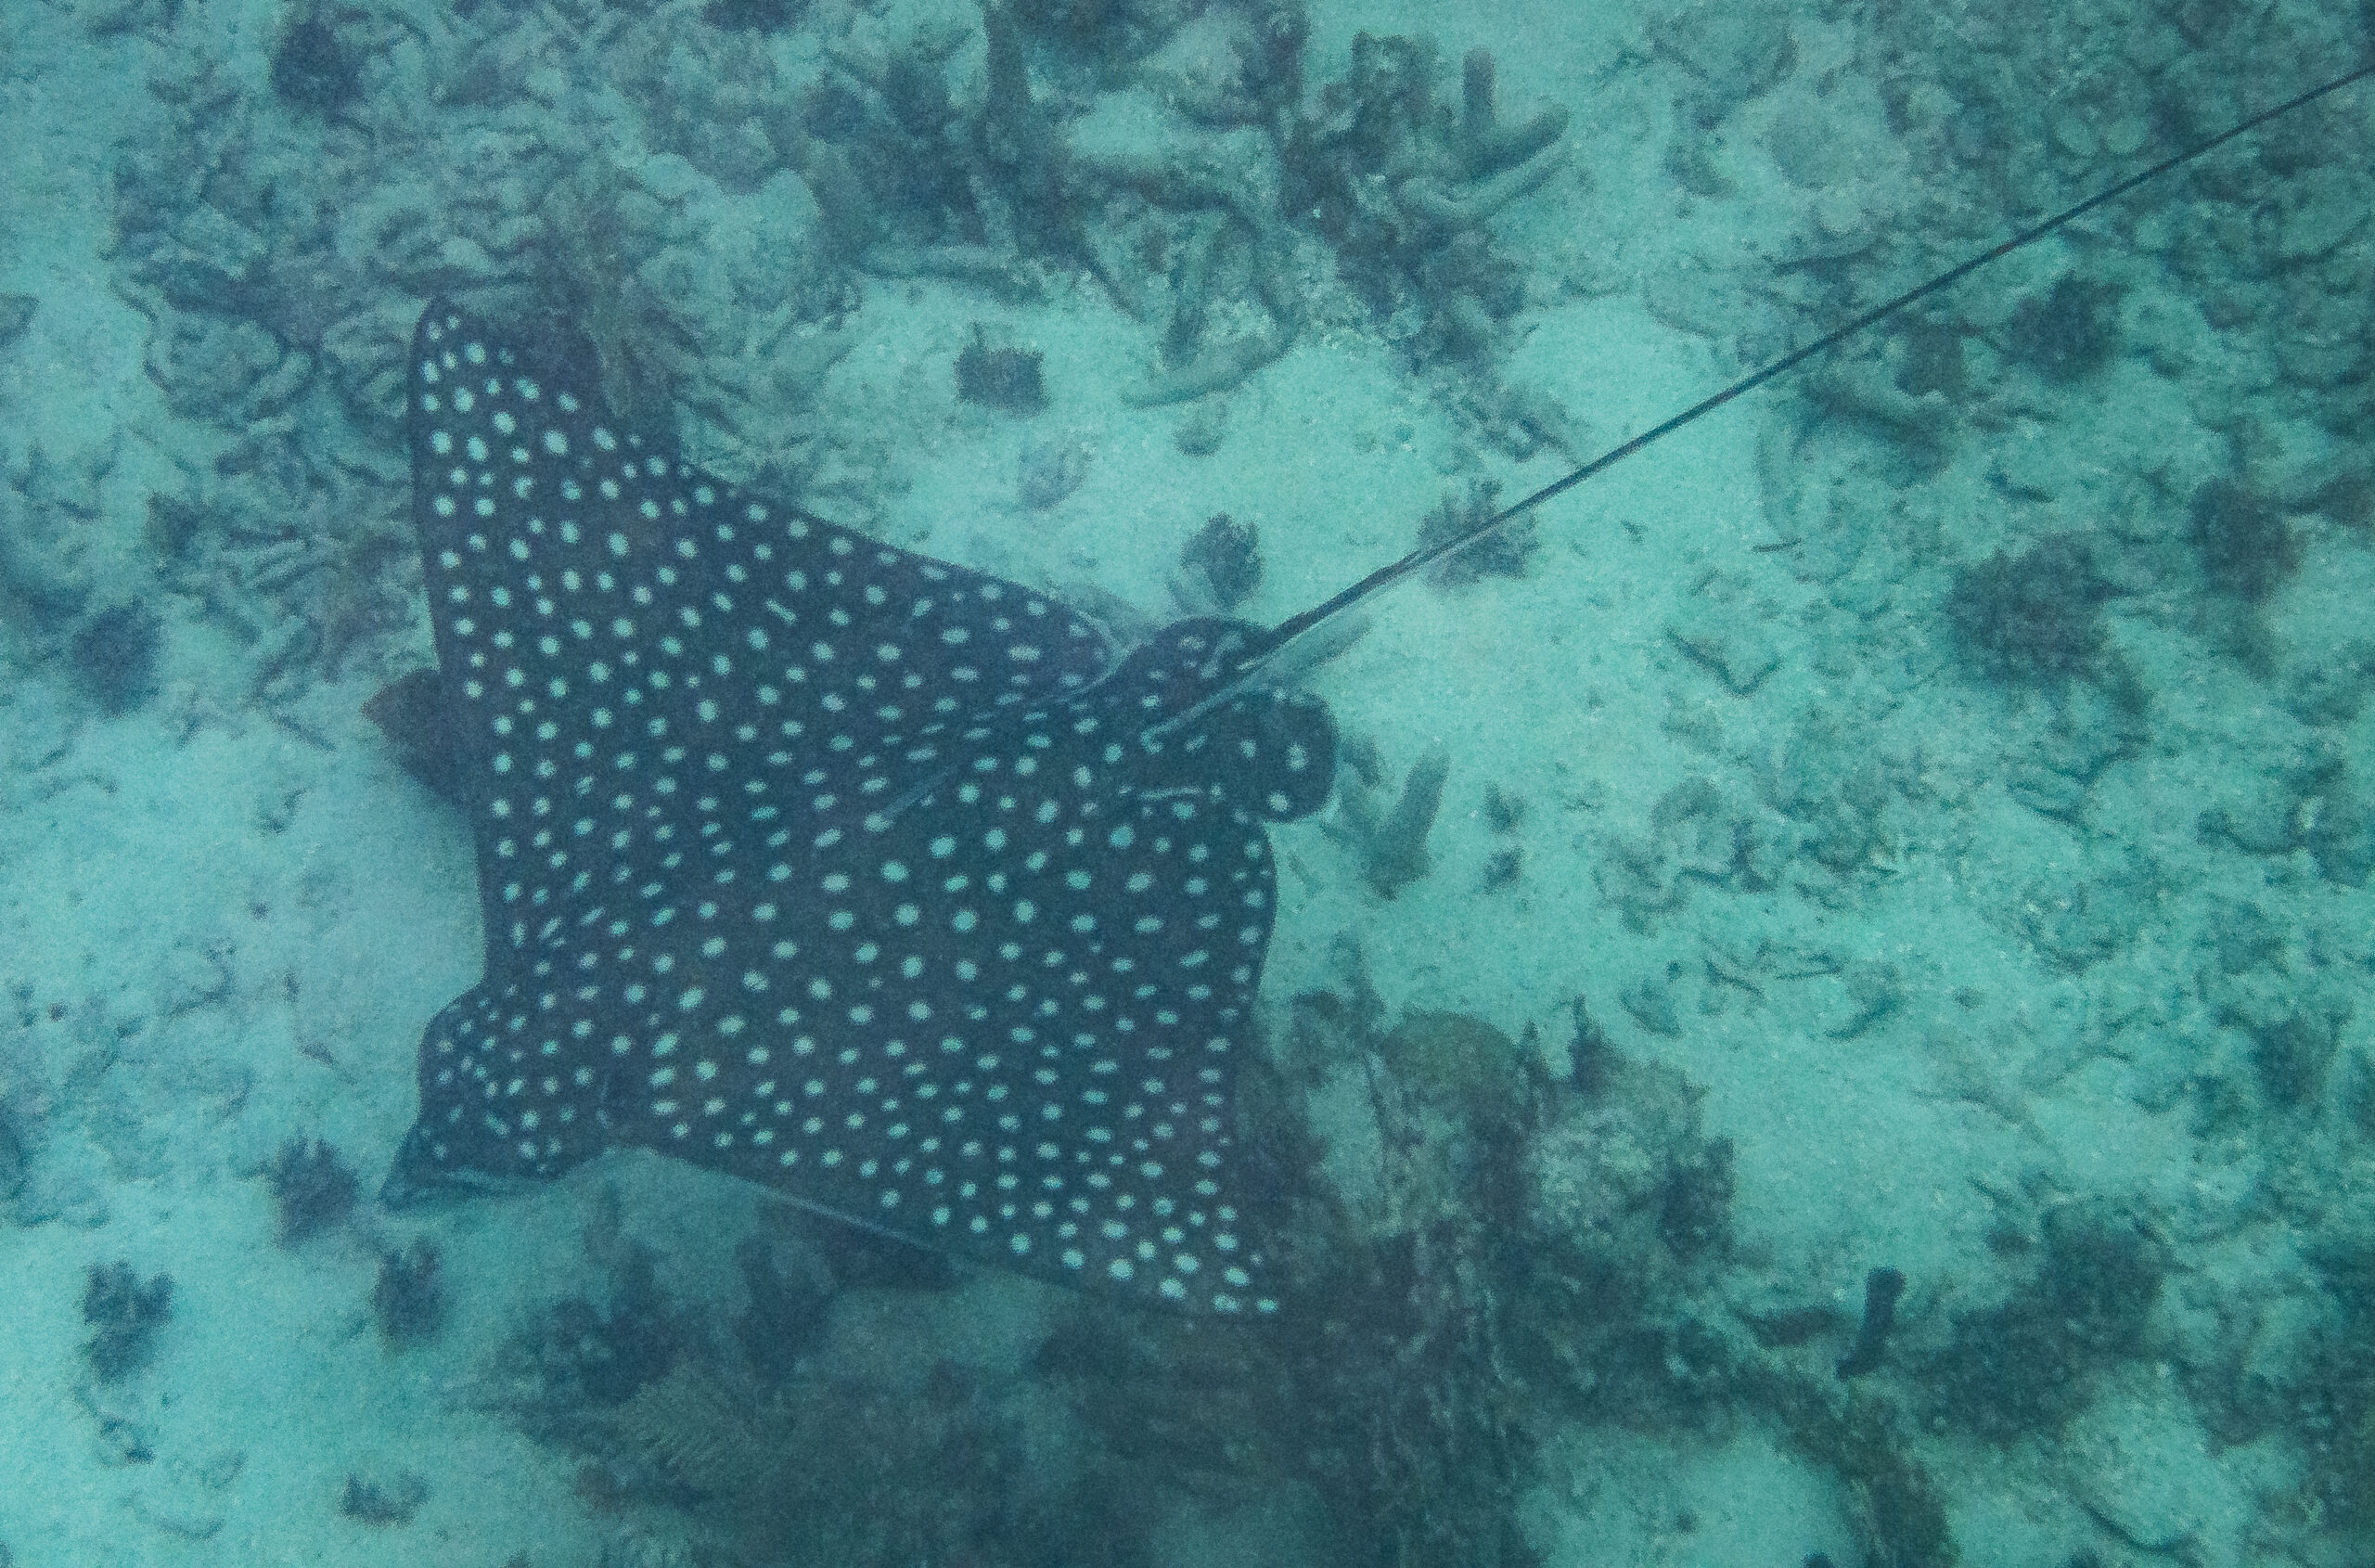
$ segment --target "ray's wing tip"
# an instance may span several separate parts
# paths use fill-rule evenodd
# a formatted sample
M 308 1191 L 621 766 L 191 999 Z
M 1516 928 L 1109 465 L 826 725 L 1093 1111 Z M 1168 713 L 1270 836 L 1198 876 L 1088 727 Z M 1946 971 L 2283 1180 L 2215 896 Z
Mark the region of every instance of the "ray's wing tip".
M 438 293 L 428 297 L 416 322 L 414 340 L 417 346 L 436 342 L 459 327 L 464 317 L 462 313 L 445 294 Z
M 391 1211 L 402 1211 L 424 1207 L 433 1200 L 442 1185 L 434 1176 L 434 1163 L 420 1127 L 417 1125 L 407 1134 L 390 1164 L 377 1198 L 382 1207 Z

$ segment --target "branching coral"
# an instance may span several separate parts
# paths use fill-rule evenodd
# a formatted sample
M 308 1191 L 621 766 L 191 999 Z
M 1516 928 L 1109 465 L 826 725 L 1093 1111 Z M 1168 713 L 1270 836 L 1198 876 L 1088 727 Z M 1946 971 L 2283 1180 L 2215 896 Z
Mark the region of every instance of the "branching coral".
M 788 108 L 772 110 L 772 135 L 816 196 L 828 238 L 841 259 L 883 276 L 945 276 L 1011 295 L 1031 290 L 1022 255 L 1070 248 L 1071 223 L 1064 199 L 1065 150 L 1045 111 L 1031 97 L 1022 37 L 1004 6 L 985 7 L 987 84 L 981 103 L 962 108 L 947 89 L 947 60 L 968 41 L 962 28 L 922 29 L 896 47 L 879 50 L 848 39 L 830 45 L 831 68 Z
M 343 1221 L 354 1204 L 359 1189 L 358 1178 L 332 1146 L 318 1138 L 292 1138 L 284 1143 L 267 1172 L 276 1211 L 279 1244 L 291 1248 Z
M 1497 338 L 1497 326 L 1522 302 L 1516 267 L 1492 253 L 1484 225 L 1508 203 L 1537 188 L 1560 168 L 1567 112 L 1551 107 L 1514 123 L 1503 121 L 1496 104 L 1496 68 L 1489 52 L 1472 50 L 1462 64 L 1461 102 L 1457 109 L 1437 97 L 1437 57 L 1428 40 L 1357 36 L 1348 76 L 1321 89 L 1316 111 L 1298 117 L 1286 140 L 1287 210 L 1316 212 L 1323 233 L 1335 243 L 1344 274 L 1382 315 L 1415 308 L 1421 314 L 1417 348 L 1458 356 L 1483 352 Z
M 1070 1313 L 1040 1359 L 1040 1370 L 1068 1391 L 1110 1465 L 1132 1490 L 1185 1484 L 1206 1496 L 1309 1497 L 1325 1523 L 1307 1529 L 1345 1561 L 1529 1568 L 1536 1560 L 1516 1525 L 1535 1438 L 1524 1412 L 1533 1391 L 1509 1353 L 1525 1246 L 1511 1244 L 1522 1219 L 1521 1163 L 1541 1088 L 1519 1046 L 1481 1022 L 1443 1013 L 1415 1016 L 1391 1036 L 1376 1035 L 1367 1002 L 1328 995 L 1300 999 L 1315 1056 L 1341 1062 L 1383 1049 L 1396 1066 L 1365 1075 L 1381 1141 L 1393 1151 L 1380 1168 L 1373 1214 L 1351 1215 L 1315 1175 L 1316 1143 L 1280 1124 L 1256 1138 L 1278 1167 L 1276 1193 L 1293 1215 L 1294 1308 L 1256 1336 L 1228 1325 Z
M 1425 844 L 1441 805 L 1442 793 L 1450 767 L 1448 752 L 1437 747 L 1412 766 L 1393 806 L 1380 811 L 1378 803 L 1380 778 L 1363 772 L 1356 758 L 1350 764 L 1340 798 L 1340 821 L 1323 824 L 1324 832 L 1354 851 L 1367 884 L 1381 896 L 1391 898 L 1403 887 L 1425 875 L 1432 864 Z
M 1114 194 L 1116 213 L 1125 219 L 1134 201 L 1150 208 L 1135 225 L 1136 246 L 1120 243 L 1126 223 L 1092 227 L 1087 237 L 1101 276 L 1133 315 L 1165 321 L 1160 359 L 1143 384 L 1124 390 L 1125 400 L 1143 406 L 1180 403 L 1228 389 L 1286 353 L 1299 331 L 1304 306 L 1290 272 L 1294 241 L 1281 219 L 1274 154 L 1248 129 L 1211 142 L 1162 148 L 1093 143 L 1076 152 L 1078 170 Z
M 640 429 L 673 430 L 674 394 L 699 358 L 693 333 L 643 275 L 642 268 L 660 254 L 666 238 L 669 213 L 658 197 L 613 169 L 591 163 L 548 188 L 536 213 L 545 240 L 533 253 L 542 302 L 559 312 L 584 338 L 593 353 L 604 399 L 625 421 Z

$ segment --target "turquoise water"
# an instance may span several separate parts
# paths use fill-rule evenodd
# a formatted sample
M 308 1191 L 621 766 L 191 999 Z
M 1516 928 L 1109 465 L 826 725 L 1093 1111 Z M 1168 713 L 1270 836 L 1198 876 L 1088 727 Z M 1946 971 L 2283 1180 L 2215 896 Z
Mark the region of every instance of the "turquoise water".
M 1333 791 L 1269 809 L 1265 764 L 1147 763 L 1140 794 L 1284 818 L 1213 842 L 1261 847 L 1266 970 L 1131 1004 L 927 910 L 915 1000 L 1067 1020 L 1062 1070 L 1160 1077 L 1162 1027 L 1223 1038 L 1194 1090 L 1055 1088 L 1009 1066 L 910 1078 L 900 1026 L 841 1010 L 815 1068 L 819 1129 L 754 1086 L 817 1023 L 766 1011 L 814 978 L 891 1009 L 828 899 L 783 915 L 815 953 L 742 970 L 773 854 L 711 852 L 717 916 L 665 856 L 771 773 L 721 740 L 715 777 L 523 874 L 489 727 L 453 653 L 536 593 L 516 566 L 439 559 L 443 449 L 492 435 L 409 347 L 432 297 L 462 301 L 524 375 L 601 426 L 687 455 L 606 513 L 626 585 L 717 586 L 665 520 L 702 484 L 977 573 L 1087 626 L 1071 656 L 1090 675 L 1188 614 L 1272 626 L 2019 228 L 2365 56 L 2365 20 L 2306 6 L 1922 10 L 1140 3 L 302 6 L 96 0 L 7 18 L 0 280 L 0 934 L 1 1562 L 1358 1564 L 2359 1562 L 2375 1549 L 2375 1099 L 2369 364 L 2369 88 L 2344 90 L 2110 206 L 1637 456 L 1264 668 L 1333 714 Z M 943 1174 L 907 1124 L 982 1088 L 1033 1108 L 980 1169 L 1089 1170 L 1190 1093 L 1217 1198 L 1164 1166 L 1077 1237 L 993 1181 L 931 1218 Z M 750 641 L 791 610 L 762 596 L 680 623 L 730 725 L 764 684 L 840 694 L 825 655 Z M 558 636 L 518 759 L 632 771 L 586 695 L 610 677 Z M 1109 842 L 1046 918 L 1189 910 L 1188 872 Z M 536 958 L 585 977 L 587 1035 L 494 1009 L 478 1058 L 443 1011 L 487 978 L 561 1019 Z M 621 942 L 739 1056 L 669 1060 L 674 1028 L 601 989 Z M 685 918 L 506 936 L 511 904 L 573 909 L 564 870 Z M 1241 1246 L 1173 1240 L 1146 1214 L 1243 1208 Z M 919 705 L 969 681 L 921 634 L 895 649 Z M 1230 1315 L 1140 1303 L 1251 1261 Z M 1022 828 L 955 861 L 971 878 L 1040 876 Z M 887 815 L 956 824 L 948 778 L 924 765 Z M 863 548 L 815 612 L 854 611 L 895 569 Z M 840 768 L 822 699 L 773 769 Z M 548 544 L 507 501 L 468 528 Z M 938 602 L 921 627 L 1008 633 Z

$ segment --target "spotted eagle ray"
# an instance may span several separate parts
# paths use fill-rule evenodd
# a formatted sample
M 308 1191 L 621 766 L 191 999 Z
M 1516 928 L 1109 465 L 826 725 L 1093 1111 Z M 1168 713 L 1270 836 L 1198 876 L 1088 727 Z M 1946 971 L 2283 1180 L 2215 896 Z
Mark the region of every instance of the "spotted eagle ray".
M 1194 617 L 1121 652 L 1091 621 L 1028 586 L 902 550 L 711 477 L 604 409 L 586 366 L 439 300 L 419 318 L 409 365 L 409 445 L 442 704 L 475 843 L 486 948 L 484 978 L 430 1022 L 418 1053 L 419 1110 L 384 1190 L 391 1202 L 453 1183 L 556 1176 L 613 1144 L 641 1145 L 768 1185 L 804 1205 L 960 1256 L 1201 1313 L 1265 1315 L 1280 1298 L 1234 1125 L 1236 1064 L 1248 1041 L 1276 906 L 1269 827 L 1318 810 L 1333 782 L 1335 735 L 1326 706 L 1278 684 L 1286 649 L 1326 622 L 1842 341 L 2234 137 L 2375 71 L 2365 65 L 2166 159 L 1865 313 L 1443 542 L 1413 551 L 1277 627 Z

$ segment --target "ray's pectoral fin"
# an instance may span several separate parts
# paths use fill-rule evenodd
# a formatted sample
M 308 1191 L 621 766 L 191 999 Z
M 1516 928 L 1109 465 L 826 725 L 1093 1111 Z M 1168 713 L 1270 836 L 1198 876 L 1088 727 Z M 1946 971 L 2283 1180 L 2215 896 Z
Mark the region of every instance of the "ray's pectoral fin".
M 1336 731 L 1331 713 L 1323 700 L 1303 693 L 1270 691 L 1253 694 L 1222 712 L 1242 721 L 1244 733 L 1231 738 L 1251 766 L 1246 788 L 1257 814 L 1271 821 L 1290 821 L 1308 816 L 1326 804 L 1335 774 Z
M 392 1207 L 408 1206 L 445 1194 L 501 1189 L 556 1176 L 598 1153 L 604 1146 L 600 1078 L 588 1063 L 569 1064 L 527 1042 L 545 1038 L 549 1030 L 533 1032 L 525 1010 L 508 1008 L 482 982 L 441 1011 L 425 1030 L 418 1057 L 418 1111 L 384 1182 L 380 1200 Z

